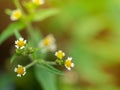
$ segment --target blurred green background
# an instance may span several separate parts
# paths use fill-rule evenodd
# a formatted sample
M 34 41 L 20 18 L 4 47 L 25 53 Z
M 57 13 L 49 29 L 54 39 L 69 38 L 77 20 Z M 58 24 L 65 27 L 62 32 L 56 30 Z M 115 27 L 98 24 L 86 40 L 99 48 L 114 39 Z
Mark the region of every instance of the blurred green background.
M 55 79 L 56 89 L 54 90 L 120 90 L 120 34 L 120 0 L 46 0 L 44 6 L 43 4 L 42 8 L 56 8 L 60 10 L 60 13 L 52 17 L 48 18 L 41 22 L 39 22 L 33 23 L 33 26 L 36 26 L 40 28 L 43 35 L 46 35 L 50 33 L 53 33 L 56 38 L 58 46 L 58 49 L 62 49 L 66 52 L 67 52 L 68 57 L 70 54 L 73 58 L 73 62 L 75 63 L 75 68 L 70 71 L 64 70 L 64 75 L 62 76 L 54 76 L 57 78 Z M 43 90 L 40 83 L 36 79 L 34 74 L 34 70 L 31 68 L 32 69 L 27 71 L 28 74 L 21 78 L 17 78 L 13 71 L 9 63 L 9 58 L 11 54 L 11 48 L 14 48 L 14 42 L 15 38 L 16 37 L 12 36 L 1 45 L 0 46 L 0 57 L 1 55 L 0 62 L 0 90 Z M 15 8 L 11 0 L 0 0 L 0 34 L 11 22 L 9 18 L 10 17 L 5 14 L 5 9 L 8 8 L 14 9 Z M 26 37 L 26 33 L 22 30 L 21 34 L 25 37 Z M 46 86 L 47 88 L 47 83 Z

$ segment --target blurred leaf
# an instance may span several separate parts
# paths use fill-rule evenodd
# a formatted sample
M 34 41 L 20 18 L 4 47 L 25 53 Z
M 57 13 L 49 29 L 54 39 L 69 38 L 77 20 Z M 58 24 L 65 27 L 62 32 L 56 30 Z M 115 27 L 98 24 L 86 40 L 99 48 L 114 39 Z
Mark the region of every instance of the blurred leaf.
M 13 63 L 17 56 L 16 53 L 13 55 L 12 56 L 10 60 L 10 63 Z
M 44 10 L 40 10 L 36 12 L 34 18 L 33 16 L 33 21 L 41 21 L 47 18 L 57 14 L 59 12 L 58 9 L 42 9 Z
M 15 22 L 11 24 L 2 32 L 2 34 L 0 36 L 0 44 L 4 43 L 2 42 L 4 41 L 13 34 L 14 34 L 14 31 L 17 30 L 22 30 L 23 29 L 25 25 L 21 22 Z
M 81 43 L 81 45 L 77 44 L 75 46 L 74 44 L 71 48 L 71 52 L 73 53 L 71 53 L 74 59 L 74 61 L 76 65 L 77 70 L 80 72 L 80 75 L 90 82 L 99 84 L 109 82 L 110 77 L 105 74 L 105 72 L 103 72 L 99 67 L 98 69 L 99 63 L 96 63 L 95 60 L 98 60 L 94 54 L 92 54 L 92 53 L 85 50 L 84 45 L 83 47 Z
M 85 41 L 87 40 L 88 41 L 94 38 L 96 34 L 102 30 L 106 29 L 107 25 L 106 23 L 107 21 L 105 16 L 103 15 L 105 14 L 100 14 L 102 15 L 96 15 L 88 17 L 86 17 L 82 19 L 76 23 L 75 24 L 74 28 L 72 29 L 74 29 L 73 32 L 74 37 L 76 37 L 78 39 Z
M 37 67 L 36 65 L 35 70 L 35 74 L 38 81 L 43 88 L 43 90 L 57 90 L 56 83 L 55 75 L 52 73 L 51 73 L 44 69 L 40 67 Z
M 6 8 L 5 12 L 7 15 L 11 15 L 12 11 L 13 10 L 7 9 Z
M 45 65 L 41 65 L 42 68 L 47 70 L 52 73 L 60 75 L 63 75 L 63 73 L 59 70 L 48 64 L 43 64 Z
M 12 75 L 13 74 L 7 73 L 3 73 L 5 74 L 0 73 L 0 90 L 15 90 L 14 83 L 14 79 Z
M 28 11 L 29 13 L 33 13 L 34 11 L 38 6 L 33 3 L 34 2 L 29 2 L 23 1 L 23 4 Z

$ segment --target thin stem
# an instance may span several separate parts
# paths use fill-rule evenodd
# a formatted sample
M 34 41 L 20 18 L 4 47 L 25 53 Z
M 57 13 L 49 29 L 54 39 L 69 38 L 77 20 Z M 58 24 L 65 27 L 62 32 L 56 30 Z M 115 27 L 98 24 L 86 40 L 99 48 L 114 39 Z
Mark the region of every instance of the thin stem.
M 14 33 L 17 39 L 19 39 L 21 37 L 20 33 L 16 30 L 15 29 Z
M 56 65 L 56 62 L 48 61 L 40 60 L 42 61 L 38 61 L 39 64 L 45 64 Z
M 35 61 L 32 62 L 26 66 L 24 67 L 27 69 L 31 67 L 37 63 L 36 59 Z
M 22 20 L 26 25 L 27 29 L 26 29 L 28 34 L 29 34 L 31 38 L 33 34 L 33 33 L 32 29 L 33 31 L 33 28 L 29 20 L 26 21 Z M 14 2 L 17 8 L 19 8 L 21 10 L 24 17 L 23 20 L 25 18 L 26 14 L 24 12 L 24 10 L 23 10 L 21 5 L 20 4 L 19 0 L 14 0 Z
M 26 17 L 26 15 L 19 1 L 20 0 L 14 0 L 14 3 L 17 9 L 20 9 L 22 13 L 22 18 L 20 19 L 24 22 L 26 20 L 24 20 Z
M 32 23 L 27 22 L 29 23 L 26 23 L 27 29 L 26 29 L 28 33 L 30 36 L 31 38 L 33 34 L 33 28 L 31 24 Z
M 14 0 L 14 2 L 15 6 L 21 10 L 23 13 L 23 10 L 18 0 Z
M 56 65 L 56 62 L 49 62 L 47 61 L 44 63 L 52 65 Z

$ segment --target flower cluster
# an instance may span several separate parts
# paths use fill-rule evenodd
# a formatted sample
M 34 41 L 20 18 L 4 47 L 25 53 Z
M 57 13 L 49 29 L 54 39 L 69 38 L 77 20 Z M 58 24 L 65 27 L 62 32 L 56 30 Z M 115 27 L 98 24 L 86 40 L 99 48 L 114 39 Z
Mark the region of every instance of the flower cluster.
M 74 63 L 72 61 L 72 57 L 67 57 L 69 58 L 65 59 L 64 60 L 65 54 L 62 50 L 57 50 L 59 51 L 55 52 L 55 57 L 56 55 L 57 59 L 58 60 L 54 61 L 61 65 L 63 65 L 69 70 L 71 70 L 72 67 L 74 67 Z M 28 52 L 33 52 L 34 52 L 32 47 L 29 48 L 26 42 L 27 41 L 23 39 L 25 38 L 20 37 L 19 39 L 15 41 L 16 53 L 18 53 L 17 50 L 20 51 L 20 55 L 24 55 L 22 54 L 27 52 L 29 57 L 29 54 L 30 54 L 32 53 L 29 53 Z M 53 35 L 48 35 L 48 36 L 44 38 L 44 39 L 40 41 L 40 51 L 41 49 L 42 48 L 47 50 L 55 50 L 55 48 L 53 49 L 53 47 L 57 47 L 56 46 L 55 41 L 55 37 L 54 39 Z M 21 65 L 17 65 L 19 66 L 13 70 L 17 73 L 18 78 L 19 77 L 24 76 L 26 73 L 26 68 Z M 30 64 L 33 65 L 35 64 Z
M 74 67 L 74 63 L 72 63 L 72 57 L 69 57 L 65 60 L 63 60 L 63 59 L 65 55 L 65 54 L 62 50 L 58 50 L 60 51 L 55 52 L 55 55 L 58 59 L 55 61 L 61 65 L 63 64 L 68 70 L 71 70 L 72 67 Z
M 10 18 L 13 22 L 14 21 L 20 20 L 17 22 L 21 22 L 23 23 L 26 28 L 27 26 L 27 32 L 29 33 L 31 41 L 34 41 L 29 43 L 23 38 L 19 36 L 21 36 L 18 31 L 16 29 L 15 36 L 19 39 L 15 41 L 15 43 L 16 53 L 14 54 L 12 59 L 16 60 L 17 56 L 23 56 L 28 58 L 31 59 L 31 63 L 30 63 L 25 66 L 19 65 L 13 70 L 17 73 L 17 77 L 20 77 L 25 75 L 26 73 L 26 69 L 30 68 L 32 66 L 40 64 L 46 65 L 46 68 L 48 68 L 52 70 L 54 70 L 58 72 L 60 70 L 53 69 L 55 68 L 51 66 L 50 68 L 47 66 L 52 65 L 57 65 L 57 62 L 59 65 L 63 65 L 69 70 L 71 70 L 72 67 L 74 67 L 74 63 L 72 61 L 72 57 L 67 57 L 69 58 L 65 59 L 64 60 L 65 54 L 62 50 L 55 52 L 55 56 L 57 57 L 56 61 L 52 61 L 44 60 L 44 57 L 49 53 L 47 52 L 52 52 L 56 51 L 57 47 L 56 42 L 56 40 L 52 34 L 47 35 L 47 36 L 38 42 L 38 39 L 35 39 L 37 38 L 33 32 L 34 29 L 31 24 L 33 22 L 31 21 L 36 21 L 36 14 L 32 13 L 36 11 L 36 9 L 39 5 L 43 5 L 45 3 L 44 0 L 31 0 L 28 4 L 24 3 L 25 8 L 23 8 L 22 7 L 18 0 L 14 0 L 16 1 L 14 2 L 17 8 L 18 9 L 11 11 L 7 13 L 10 14 Z M 28 13 L 24 12 L 24 9 L 28 9 L 27 10 Z M 35 38 L 32 39 L 32 34 L 34 34 Z M 34 43 L 39 45 L 38 46 L 34 45 Z M 12 62 L 14 61 L 12 60 L 11 60 Z M 38 37 L 39 39 L 39 36 Z M 48 64 L 50 65 L 47 65 Z

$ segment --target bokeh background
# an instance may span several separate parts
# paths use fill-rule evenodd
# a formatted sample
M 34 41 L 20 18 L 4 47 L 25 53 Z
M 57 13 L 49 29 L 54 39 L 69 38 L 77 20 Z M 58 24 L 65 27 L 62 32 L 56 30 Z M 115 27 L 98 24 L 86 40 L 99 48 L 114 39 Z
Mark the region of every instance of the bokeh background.
M 50 33 L 51 33 L 55 36 L 57 41 L 58 49 L 62 49 L 66 52 L 67 52 L 68 57 L 70 54 L 73 58 L 73 62 L 75 63 L 75 68 L 73 69 L 69 72 L 67 70 L 63 70 L 65 75 L 61 76 L 56 76 L 56 84 L 58 89 L 56 90 L 120 90 L 120 0 L 46 0 L 44 5 L 40 7 L 45 8 L 56 8 L 60 10 L 60 13 L 56 15 L 46 19 L 41 22 L 32 23 L 34 27 L 39 27 L 41 32 L 44 36 Z M 10 38 L 5 41 L 1 46 L 0 44 L 0 90 L 43 90 L 40 83 L 37 81 L 34 75 L 32 68 L 26 73 L 28 73 L 25 77 L 21 78 L 17 78 L 12 69 L 11 68 L 9 61 L 10 57 L 12 54 L 12 49 L 14 49 L 14 44 L 15 36 L 11 36 Z M 11 0 L 0 0 L 0 32 L 1 34 L 4 30 L 11 22 L 8 15 L 5 14 L 5 10 L 8 8 L 15 9 L 15 7 Z M 20 33 L 25 37 L 27 37 L 26 32 L 24 30 Z

